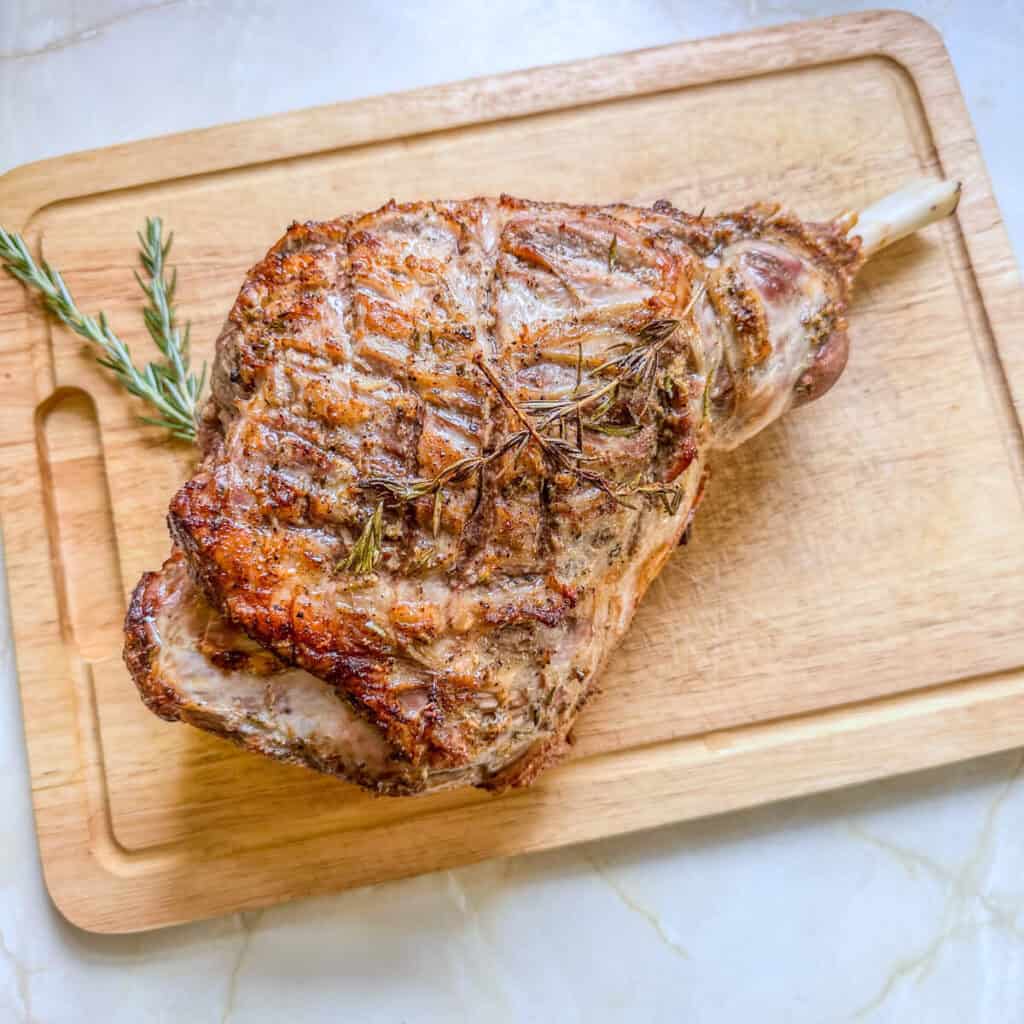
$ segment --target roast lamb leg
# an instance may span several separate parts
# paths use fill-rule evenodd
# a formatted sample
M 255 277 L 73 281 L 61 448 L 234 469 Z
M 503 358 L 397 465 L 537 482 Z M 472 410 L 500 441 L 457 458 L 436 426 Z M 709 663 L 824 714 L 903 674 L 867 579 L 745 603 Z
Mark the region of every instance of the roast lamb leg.
M 960 186 L 924 183 L 864 211 L 823 223 L 807 223 L 771 203 L 713 217 L 681 213 L 665 201 L 646 207 L 545 205 L 508 198 L 386 205 L 375 213 L 293 226 L 247 277 L 218 341 L 211 394 L 201 431 L 203 462 L 170 504 L 174 550 L 160 572 L 145 574 L 130 603 L 125 658 L 146 705 L 162 718 L 190 723 L 269 756 L 329 772 L 383 793 L 415 793 L 471 784 L 491 788 L 525 784 L 563 753 L 572 724 L 649 583 L 678 544 L 702 496 L 709 452 L 738 445 L 789 409 L 828 391 L 847 362 L 846 312 L 854 276 L 868 254 L 954 209 Z

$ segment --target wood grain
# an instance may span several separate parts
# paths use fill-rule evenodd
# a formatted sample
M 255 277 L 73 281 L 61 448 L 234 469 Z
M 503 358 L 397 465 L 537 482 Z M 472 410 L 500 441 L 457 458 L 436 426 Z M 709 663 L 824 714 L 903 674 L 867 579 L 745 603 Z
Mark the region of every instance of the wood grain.
M 670 199 L 684 208 L 721 208 L 775 196 L 811 218 L 863 204 L 917 176 L 961 177 L 966 192 L 957 217 L 889 250 L 861 276 L 853 312 L 852 363 L 837 390 L 718 463 L 694 537 L 657 580 L 579 727 L 575 756 L 530 790 L 497 798 L 471 791 L 405 801 L 374 799 L 335 781 L 242 754 L 203 733 L 163 724 L 143 710 L 118 656 L 125 598 L 141 571 L 159 565 L 169 545 L 162 521 L 168 498 L 186 474 L 191 452 L 136 423 L 137 408 L 96 367 L 77 339 L 45 323 L 12 281 L 0 280 L 0 499 L 40 851 L 51 895 L 66 917 L 92 931 L 133 931 L 506 854 L 522 853 L 901 772 L 1024 743 L 1024 531 L 1022 290 L 969 121 L 941 39 L 923 22 L 898 13 L 860 15 L 507 75 L 158 139 L 33 165 L 0 178 L 3 217 L 63 269 L 82 306 L 105 309 L 130 343 L 145 346 L 133 280 L 134 233 L 146 215 L 161 214 L 175 229 L 182 304 L 205 356 L 246 270 L 293 219 L 326 217 L 396 199 L 501 193 L 574 201 Z

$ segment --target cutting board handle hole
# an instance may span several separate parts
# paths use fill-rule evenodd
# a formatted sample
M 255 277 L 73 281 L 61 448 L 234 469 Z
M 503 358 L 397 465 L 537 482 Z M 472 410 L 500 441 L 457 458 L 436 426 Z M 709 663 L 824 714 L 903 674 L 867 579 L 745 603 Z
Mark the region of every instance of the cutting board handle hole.
M 63 632 L 85 660 L 91 662 L 112 656 L 120 649 L 124 602 L 110 495 L 95 404 L 86 392 L 77 388 L 61 388 L 40 405 L 36 412 L 36 432 L 46 507 L 47 528 L 58 593 Z

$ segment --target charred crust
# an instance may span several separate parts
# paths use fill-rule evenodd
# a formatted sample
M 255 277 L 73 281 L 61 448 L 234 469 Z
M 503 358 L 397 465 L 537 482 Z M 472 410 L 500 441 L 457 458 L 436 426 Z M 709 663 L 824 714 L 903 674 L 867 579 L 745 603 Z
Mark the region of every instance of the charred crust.
M 156 658 L 159 648 L 159 641 L 155 634 L 151 607 L 161 582 L 160 574 L 148 572 L 140 580 L 133 593 L 126 616 L 124 628 L 125 636 L 123 659 L 145 705 L 157 716 L 168 721 L 176 721 L 181 717 L 179 695 L 164 683 L 156 669 Z

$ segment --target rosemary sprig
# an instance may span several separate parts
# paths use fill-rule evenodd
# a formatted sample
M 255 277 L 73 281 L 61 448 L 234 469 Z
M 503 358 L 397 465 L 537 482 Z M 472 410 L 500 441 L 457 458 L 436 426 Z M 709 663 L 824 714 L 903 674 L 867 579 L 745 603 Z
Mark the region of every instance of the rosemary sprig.
M 576 416 L 591 405 L 595 405 L 592 418 L 598 420 L 609 411 L 614 402 L 621 380 L 614 380 L 579 396 L 578 387 L 568 396 L 556 399 L 536 400 L 523 403 L 522 409 L 530 415 L 543 416 L 537 428 L 542 431 L 565 419 Z
M 646 374 L 647 367 L 653 362 L 680 325 L 680 320 L 672 318 L 650 320 L 637 333 L 635 342 L 622 344 L 612 347 L 624 349 L 620 354 L 600 365 L 594 372 L 598 375 L 613 370 L 617 371 L 625 381 L 641 380 Z
M 374 477 L 360 482 L 360 487 L 385 493 L 400 503 L 407 503 L 433 495 L 432 526 L 433 537 L 437 537 L 440 530 L 443 491 L 446 486 L 470 478 L 479 473 L 491 462 L 509 453 L 517 457 L 530 440 L 530 434 L 524 430 L 509 435 L 498 447 L 483 455 L 459 459 L 445 467 L 433 478 L 416 478 L 405 480 L 389 477 Z
M 359 537 L 352 546 L 347 558 L 340 568 L 360 575 L 372 573 L 382 556 L 383 524 L 383 501 L 381 501 L 367 520 Z
M 582 433 L 584 428 L 611 436 L 633 436 L 643 428 L 639 423 L 617 424 L 603 421 L 617 403 L 622 387 L 642 387 L 646 389 L 645 409 L 657 383 L 660 354 L 705 290 L 703 284 L 696 288 L 680 319 L 663 318 L 650 321 L 638 330 L 635 340 L 614 348 L 622 350 L 598 366 L 593 375 L 613 378 L 582 393 L 583 361 L 582 345 L 577 346 L 575 385 L 568 397 L 517 403 L 479 354 L 473 362 L 521 426 L 491 452 L 454 461 L 432 478 L 401 479 L 389 477 L 374 477 L 361 482 L 361 487 L 382 492 L 401 504 L 433 496 L 433 535 L 439 532 L 443 488 L 481 473 L 489 463 L 511 452 L 516 458 L 528 444 L 535 443 L 551 469 L 572 473 L 578 482 L 591 484 L 626 507 L 634 508 L 625 498 L 638 494 L 660 497 L 667 512 L 675 514 L 683 497 L 682 488 L 654 482 L 635 482 L 625 487 L 615 488 L 605 477 L 582 466 L 591 459 L 583 451 Z M 576 444 L 566 439 L 564 427 L 571 418 L 576 424 Z M 609 250 L 609 265 L 616 255 L 617 239 L 614 235 Z M 559 434 L 546 433 L 554 427 Z
M 173 270 L 169 280 L 166 276 L 165 265 L 173 240 L 172 231 L 163 242 L 161 218 L 146 219 L 145 234 L 139 233 L 140 260 L 149 280 L 135 272 L 136 280 L 149 301 L 143 312 L 144 321 L 151 338 L 164 357 L 168 371 L 165 375 L 165 387 L 182 407 L 191 409 L 193 421 L 197 418 L 200 397 L 205 381 L 207 368 L 205 362 L 198 377 L 190 372 L 190 323 L 186 323 L 183 332 L 178 326 L 173 305 L 177 282 L 177 269 Z
M 103 312 L 94 317 L 81 312 L 60 273 L 45 260 L 37 265 L 23 238 L 0 227 L 0 262 L 7 271 L 28 288 L 38 293 L 45 309 L 68 328 L 100 349 L 97 361 L 112 372 L 129 393 L 148 403 L 157 415 L 144 418 L 146 422 L 165 428 L 177 438 L 188 441 L 195 441 L 197 404 L 202 382 L 188 376 L 187 355 L 179 363 L 184 367 L 187 386 L 179 385 L 179 378 L 172 364 L 147 363 L 140 369 L 135 365 L 128 347 L 111 328 Z M 165 356 L 170 356 L 182 339 L 168 332 Z M 167 298 L 169 322 L 173 328 L 173 318 Z
M 581 449 L 564 438 L 545 435 L 535 426 L 526 411 L 517 404 L 508 393 L 498 378 L 479 355 L 473 361 L 495 390 L 503 402 L 520 422 L 532 441 L 536 443 L 538 447 L 553 468 L 572 472 L 586 457 Z
M 570 395 L 562 398 L 524 403 L 522 408 L 531 415 L 545 415 L 537 427 L 541 432 L 566 419 L 579 417 L 584 410 L 590 409 L 589 419 L 583 424 L 595 430 L 617 401 L 620 388 L 626 386 L 647 388 L 645 407 L 657 382 L 660 354 L 705 290 L 703 283 L 695 290 L 680 319 L 662 318 L 650 321 L 638 330 L 635 340 L 612 347 L 618 354 L 599 365 L 593 372 L 595 377 L 612 376 L 611 380 L 580 394 L 582 349 L 578 350 L 576 377 L 576 385 Z
M 510 452 L 517 457 L 528 444 L 534 442 L 551 468 L 570 473 L 580 482 L 593 485 L 626 507 L 634 508 L 625 498 L 634 494 L 660 495 L 668 511 L 675 513 L 682 496 L 681 489 L 655 483 L 639 484 L 617 489 L 602 475 L 584 468 L 583 463 L 589 460 L 582 448 L 583 427 L 613 436 L 632 436 L 642 428 L 637 424 L 610 424 L 602 422 L 617 400 L 621 386 L 647 385 L 649 397 L 657 378 L 659 354 L 681 324 L 675 319 L 657 319 L 641 327 L 635 342 L 622 346 L 624 350 L 595 369 L 595 375 L 614 373 L 614 378 L 580 395 L 583 373 L 582 345 L 577 348 L 575 387 L 568 397 L 550 400 L 539 400 L 518 404 L 479 354 L 473 362 L 522 426 L 491 452 L 454 461 L 432 478 L 401 479 L 377 476 L 361 482 L 360 487 L 383 492 L 402 504 L 433 495 L 433 536 L 439 533 L 442 492 L 446 486 L 482 472 L 489 463 Z M 576 423 L 576 444 L 565 438 L 565 424 L 571 417 Z M 703 289 L 697 290 L 683 314 L 688 314 Z M 553 427 L 560 429 L 557 437 L 545 432 Z M 588 420 L 582 417 L 583 410 L 589 410 Z

